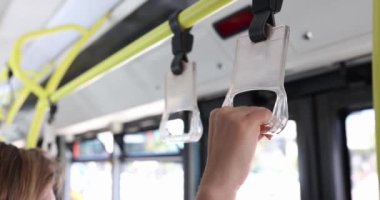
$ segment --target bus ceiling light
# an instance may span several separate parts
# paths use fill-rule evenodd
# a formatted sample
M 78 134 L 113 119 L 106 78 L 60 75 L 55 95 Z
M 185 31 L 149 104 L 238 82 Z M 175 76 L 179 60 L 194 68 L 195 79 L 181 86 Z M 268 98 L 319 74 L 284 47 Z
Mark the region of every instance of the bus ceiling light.
M 193 37 L 190 33 L 190 29 L 183 29 L 179 23 L 178 16 L 180 12 L 177 12 L 171 16 L 169 20 L 170 27 L 174 34 L 172 41 L 172 51 L 175 56 L 171 64 L 171 71 L 167 73 L 165 81 L 165 108 L 160 125 L 160 131 L 161 139 L 166 142 L 176 142 L 180 143 L 185 142 L 197 142 L 201 137 L 203 132 L 203 128 L 200 117 L 200 113 L 197 105 L 196 84 L 196 67 L 194 63 L 188 61 L 187 54 L 192 50 L 193 42 Z
M 275 26 L 273 13 L 278 12 L 281 7 L 282 0 L 253 0 L 253 12 L 254 18 L 249 29 L 249 35 L 240 37 L 237 42 L 234 66 L 231 84 L 223 105 L 224 106 L 238 106 L 242 105 L 266 107 L 272 111 L 272 117 L 269 122 L 265 125 L 265 130 L 268 130 L 266 134 L 269 139 L 272 135 L 277 134 L 283 130 L 288 120 L 288 109 L 287 98 L 284 86 L 285 66 L 289 37 L 289 27 L 285 26 L 273 27 Z

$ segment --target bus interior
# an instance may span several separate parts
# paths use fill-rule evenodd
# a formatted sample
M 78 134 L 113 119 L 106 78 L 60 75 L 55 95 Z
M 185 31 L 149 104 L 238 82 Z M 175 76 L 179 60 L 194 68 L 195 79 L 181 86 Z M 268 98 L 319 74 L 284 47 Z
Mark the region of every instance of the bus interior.
M 234 84 L 231 78 L 234 69 L 238 39 L 246 36 L 256 15 L 252 11 L 256 0 L 34 0 L 0 0 L 0 91 L 1 113 L 0 140 L 22 148 L 44 148 L 64 166 L 64 181 L 62 193 L 58 199 L 69 200 L 148 200 L 156 199 L 194 200 L 206 163 L 209 119 L 211 111 L 222 106 L 229 88 Z M 321 1 L 299 0 L 284 0 L 281 11 L 275 14 L 276 26 L 286 25 L 290 30 L 283 82 L 287 97 L 288 121 L 283 131 L 271 139 L 260 142 L 248 178 L 239 191 L 237 200 L 259 199 L 264 200 L 379 200 L 379 152 L 375 146 L 380 138 L 377 107 L 380 102 L 380 2 L 376 0 L 329 0 Z M 172 32 L 167 21 L 177 12 L 178 22 L 194 36 L 192 49 L 187 58 L 196 65 L 195 94 L 181 98 L 195 102 L 199 111 L 199 119 L 203 129 L 201 138 L 195 142 L 166 142 L 161 140 L 160 127 L 168 98 L 165 74 L 170 73 L 173 56 Z M 257 93 L 240 96 L 236 102 L 274 107 L 273 93 L 262 90 Z M 183 132 L 193 126 L 186 113 L 178 113 L 173 117 L 168 115 L 167 124 L 175 132 Z M 259 73 L 252 69 L 249 78 L 259 78 Z M 265 66 L 255 66 L 264 70 L 264 77 L 273 72 L 265 72 Z M 190 117 L 198 117 L 194 111 Z M 187 85 L 178 81 L 174 84 Z

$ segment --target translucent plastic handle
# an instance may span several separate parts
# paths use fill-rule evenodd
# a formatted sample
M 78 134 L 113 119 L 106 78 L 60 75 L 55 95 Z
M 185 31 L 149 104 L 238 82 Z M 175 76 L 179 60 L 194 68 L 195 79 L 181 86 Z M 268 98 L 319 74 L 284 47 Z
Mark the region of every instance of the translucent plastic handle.
M 58 147 L 55 140 L 56 133 L 54 127 L 50 124 L 49 123 L 45 123 L 43 127 L 43 136 L 42 149 L 50 154 L 48 155 L 55 158 L 58 154 Z
M 236 55 L 233 72 L 232 82 L 227 95 L 223 104 L 223 106 L 234 106 L 235 97 L 239 94 L 258 91 L 270 91 L 276 95 L 276 99 L 273 108 L 269 108 L 272 110 L 272 118 L 266 125 L 269 131 L 265 134 L 271 135 L 280 133 L 286 125 L 288 118 L 288 106 L 286 93 L 284 87 L 285 66 L 289 37 L 289 27 L 286 26 L 274 27 L 267 26 L 269 36 L 266 41 L 257 43 L 252 43 L 249 38 L 249 36 L 244 36 L 238 39 L 237 44 Z
M 200 113 L 197 105 L 196 84 L 196 68 L 194 63 L 184 63 L 184 72 L 180 75 L 175 75 L 171 72 L 167 73 L 165 85 L 165 108 L 160 125 L 161 139 L 166 142 L 194 142 L 199 141 L 203 132 L 203 128 L 200 117 Z

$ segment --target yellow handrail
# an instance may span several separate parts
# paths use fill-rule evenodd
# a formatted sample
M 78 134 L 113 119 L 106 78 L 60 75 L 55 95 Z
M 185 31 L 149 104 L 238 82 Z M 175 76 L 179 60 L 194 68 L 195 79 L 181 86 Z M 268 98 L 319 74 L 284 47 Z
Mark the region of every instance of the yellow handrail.
M 81 51 L 83 47 L 89 40 L 101 27 L 106 21 L 107 20 L 109 16 L 107 15 L 103 17 L 91 27 L 89 31 L 88 31 L 83 35 L 82 39 L 77 42 L 72 48 L 65 59 L 64 59 L 62 63 L 57 69 L 55 73 L 53 74 L 48 83 L 46 89 L 49 94 L 51 94 L 56 91 L 56 90 L 67 71 L 75 59 Z
M 45 114 L 49 105 L 49 101 L 46 99 L 40 99 L 37 103 L 37 104 L 35 108 L 35 114 L 30 127 L 29 133 L 27 137 L 26 146 L 28 148 L 34 148 L 36 147 L 38 142 L 39 132 L 44 121 Z
M 74 48 L 71 50 L 76 52 L 70 52 L 70 49 L 68 54 L 72 54 L 66 57 L 63 61 L 61 65 L 57 67 L 56 72 L 50 80 L 54 80 L 54 84 L 52 83 L 48 84 L 47 94 L 51 94 L 52 89 L 56 89 L 59 84 L 60 80 L 62 79 L 68 68 L 71 64 L 73 59 L 79 54 L 82 47 L 76 49 Z M 6 123 L 8 126 L 13 123 L 14 119 L 29 95 L 31 91 L 28 87 L 24 87 L 20 92 L 15 101 L 12 105 L 7 115 Z M 86 36 L 90 37 L 97 31 L 106 20 L 108 15 L 99 20 L 92 28 L 88 31 L 82 28 L 76 29 L 82 33 L 82 38 Z M 49 69 L 44 68 L 44 69 L 37 73 L 33 80 L 37 84 L 44 77 L 48 74 L 51 69 L 51 63 L 47 66 Z M 64 26 L 53 28 L 57 31 L 67 31 L 74 30 L 72 26 L 68 25 L 69 26 Z M 47 30 L 43 30 L 43 32 L 52 30 L 51 29 Z M 5 69 L 2 73 L 6 73 Z M 58 76 L 61 78 L 54 78 Z M 45 35 L 44 33 L 39 36 Z M 82 43 L 84 41 L 78 41 Z M 82 44 L 78 46 L 84 46 Z M 87 37 L 86 41 L 89 39 Z M 78 43 L 75 44 L 78 45 Z
M 8 80 L 8 77 L 9 69 L 10 68 L 7 67 L 3 68 L 3 69 L 0 73 L 0 82 L 3 82 Z
M 0 107 L 0 121 L 1 123 L 4 119 L 4 115 L 3 110 L 4 112 L 3 107 Z M 1 133 L 0 132 L 0 134 L 1 134 Z
M 375 112 L 376 130 L 376 137 L 377 157 L 378 176 L 379 190 L 380 193 L 380 0 L 373 0 L 373 43 L 372 63 L 372 67 L 373 89 L 373 99 Z
M 6 116 L 6 125 L 9 126 L 12 124 L 18 112 L 21 108 L 24 103 L 31 92 L 31 91 L 29 88 L 25 87 L 18 92 L 17 93 L 17 97 L 11 106 Z M 55 66 L 51 63 L 49 63 L 39 72 L 33 77 L 33 80 L 34 82 L 38 82 L 42 80 L 45 76 L 47 76 L 50 71 Z
M 95 66 L 83 74 L 51 94 L 50 101 L 54 103 L 58 102 L 63 97 L 68 95 L 73 92 L 78 88 L 84 85 L 88 82 L 96 78 L 100 75 L 134 58 L 158 44 L 172 35 L 167 21 L 151 31 L 108 58 L 99 64 Z M 22 38 L 20 42 L 16 44 L 13 50 L 10 64 L 15 76 L 22 80 L 23 82 L 40 100 L 37 104 L 35 117 L 27 140 L 27 147 L 35 147 L 38 139 L 38 133 L 44 117 L 44 115 L 49 104 L 48 99 L 50 94 L 37 83 L 27 78 L 27 77 L 20 69 L 20 54 L 18 53 L 25 42 L 35 35 L 31 35 L 26 38 Z M 189 28 L 193 26 L 219 10 L 232 3 L 237 0 L 201 0 L 183 11 L 179 16 L 179 21 L 185 28 Z M 50 92 L 54 90 L 54 85 L 58 85 L 60 81 L 53 81 L 49 89 Z
M 108 17 L 108 15 L 99 20 L 99 21 L 92 26 L 90 30 L 83 34 L 81 39 L 75 43 L 66 56 L 61 64 L 57 68 L 57 69 L 49 80 L 46 87 L 46 91 L 48 95 L 49 95 L 55 92 L 61 81 L 69 68 L 81 51 L 83 47 L 89 40 L 99 29 L 106 21 Z M 39 134 L 46 111 L 50 103 L 45 99 L 39 98 L 35 110 L 35 115 L 33 119 L 31 128 L 30 128 L 26 143 L 28 148 L 32 148 L 36 146 L 38 141 Z
M 63 97 L 68 95 L 91 80 L 108 71 L 134 58 L 158 44 L 172 35 L 168 22 L 165 22 L 151 31 L 108 58 L 99 64 L 93 67 L 82 75 L 75 79 L 56 91 L 51 93 L 50 100 L 52 103 L 56 103 Z M 189 28 L 200 22 L 224 7 L 232 3 L 237 0 L 200 0 L 179 14 L 179 21 L 185 28 Z M 27 140 L 27 147 L 35 147 L 38 140 L 38 135 L 46 110 L 47 103 L 43 101 L 39 101 L 36 108 L 36 113 Z M 53 91 L 53 86 L 50 87 L 49 94 Z
M 147 51 L 172 35 L 168 22 L 165 22 L 130 44 L 87 71 L 59 89 L 51 95 L 51 101 L 55 102 L 72 93 L 77 89 L 94 79 L 119 66 L 129 61 Z M 185 28 L 189 28 L 197 24 L 214 13 L 236 1 L 237 0 L 199 0 L 199 1 L 181 12 L 179 16 L 179 21 Z
M 17 40 L 12 51 L 9 64 L 11 69 L 15 76 L 19 79 L 24 83 L 25 87 L 29 88 L 38 98 L 43 98 L 47 99 L 48 95 L 46 91 L 41 87 L 39 83 L 34 81 L 28 77 L 26 73 L 22 70 L 21 65 L 21 61 L 22 49 L 28 41 L 42 36 L 54 34 L 64 31 L 76 31 L 82 35 L 82 36 L 87 33 L 87 30 L 78 25 L 66 25 L 62 26 L 39 31 L 34 32 L 24 35 Z

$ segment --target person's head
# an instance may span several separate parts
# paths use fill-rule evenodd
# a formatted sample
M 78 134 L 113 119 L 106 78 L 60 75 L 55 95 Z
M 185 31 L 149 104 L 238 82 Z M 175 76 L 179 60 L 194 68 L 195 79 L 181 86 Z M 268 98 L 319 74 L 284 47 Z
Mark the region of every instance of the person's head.
M 35 149 L 28 150 L 20 149 L 10 145 L 0 142 L 0 200 L 6 199 L 17 200 L 50 200 L 55 199 L 53 190 L 57 189 L 57 171 L 58 167 L 56 163 L 45 155 L 41 150 Z

